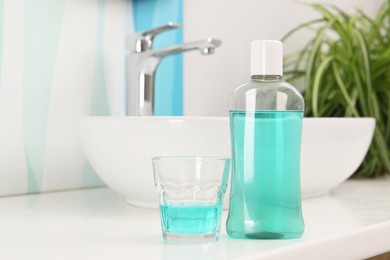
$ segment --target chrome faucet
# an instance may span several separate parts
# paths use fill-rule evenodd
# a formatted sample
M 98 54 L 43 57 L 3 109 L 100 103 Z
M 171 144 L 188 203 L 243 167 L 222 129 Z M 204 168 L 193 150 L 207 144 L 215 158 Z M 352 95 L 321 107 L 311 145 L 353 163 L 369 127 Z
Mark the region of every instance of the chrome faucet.
M 142 32 L 133 34 L 127 37 L 127 49 L 130 51 L 126 58 L 126 115 L 131 116 L 150 116 L 154 115 L 154 91 L 155 75 L 157 68 L 163 57 L 174 54 L 194 50 L 198 50 L 203 54 L 207 55 L 213 53 L 215 48 L 221 45 L 221 40 L 210 38 L 203 40 L 171 46 L 165 48 L 154 50 L 152 48 L 154 37 L 160 33 L 180 27 L 180 25 L 173 23 L 168 24 Z

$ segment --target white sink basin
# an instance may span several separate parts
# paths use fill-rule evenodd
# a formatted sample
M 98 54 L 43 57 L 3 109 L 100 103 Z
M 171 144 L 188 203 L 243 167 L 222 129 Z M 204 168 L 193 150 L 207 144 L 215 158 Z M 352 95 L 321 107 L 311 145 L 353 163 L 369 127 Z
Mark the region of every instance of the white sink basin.
M 154 186 L 151 158 L 157 156 L 202 156 L 223 156 L 230 157 L 230 143 L 229 122 L 228 118 L 222 117 L 84 117 L 81 123 L 81 138 L 84 151 L 90 163 L 101 178 L 109 187 L 123 196 L 128 203 L 136 206 L 158 208 L 158 198 Z M 303 127 L 301 162 L 301 175 L 302 197 L 305 198 L 327 194 L 331 188 L 336 186 L 351 176 L 361 163 L 370 145 L 375 127 L 375 120 L 371 118 L 304 118 Z M 229 192 L 225 196 L 225 202 L 228 202 Z

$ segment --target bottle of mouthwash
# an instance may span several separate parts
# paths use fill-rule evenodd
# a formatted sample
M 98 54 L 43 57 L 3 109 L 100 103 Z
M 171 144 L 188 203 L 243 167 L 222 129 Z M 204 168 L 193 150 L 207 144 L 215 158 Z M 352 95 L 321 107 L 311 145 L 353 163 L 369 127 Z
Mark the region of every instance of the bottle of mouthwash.
M 303 235 L 304 227 L 301 206 L 300 175 L 300 154 L 304 101 L 302 96 L 298 90 L 282 79 L 283 71 L 283 46 L 280 41 L 266 40 L 252 41 L 251 50 L 251 80 L 235 90 L 230 97 L 229 106 L 232 152 L 232 171 L 230 202 L 227 224 L 227 231 L 230 237 L 237 238 L 260 239 L 282 239 L 297 238 Z

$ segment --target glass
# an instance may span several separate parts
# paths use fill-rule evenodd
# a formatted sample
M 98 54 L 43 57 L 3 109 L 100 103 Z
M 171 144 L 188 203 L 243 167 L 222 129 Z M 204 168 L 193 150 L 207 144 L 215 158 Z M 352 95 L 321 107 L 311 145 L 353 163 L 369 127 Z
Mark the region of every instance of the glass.
M 215 241 L 219 239 L 222 210 L 222 200 L 227 188 L 228 177 L 230 166 L 230 159 L 221 157 L 156 157 L 152 159 L 154 174 L 155 185 L 159 194 L 161 225 L 164 240 L 168 242 L 196 242 Z

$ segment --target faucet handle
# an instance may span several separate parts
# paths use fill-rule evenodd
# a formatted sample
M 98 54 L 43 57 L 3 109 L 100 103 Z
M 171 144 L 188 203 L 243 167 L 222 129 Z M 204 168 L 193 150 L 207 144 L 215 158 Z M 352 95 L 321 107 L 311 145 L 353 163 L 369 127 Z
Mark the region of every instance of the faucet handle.
M 167 23 L 167 24 L 157 27 L 141 32 L 135 33 L 128 36 L 126 40 L 126 47 L 132 52 L 141 52 L 149 50 L 152 48 L 153 40 L 155 36 L 163 32 L 181 27 L 181 26 L 182 25 L 171 22 Z

